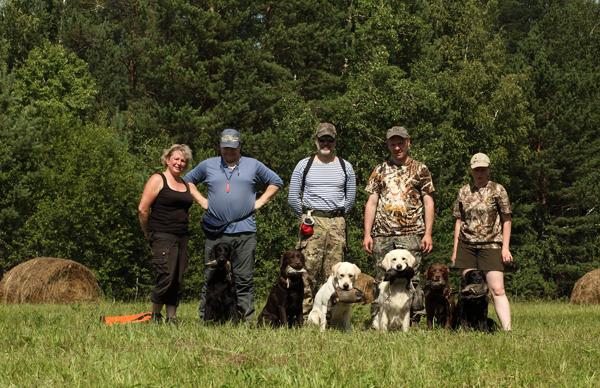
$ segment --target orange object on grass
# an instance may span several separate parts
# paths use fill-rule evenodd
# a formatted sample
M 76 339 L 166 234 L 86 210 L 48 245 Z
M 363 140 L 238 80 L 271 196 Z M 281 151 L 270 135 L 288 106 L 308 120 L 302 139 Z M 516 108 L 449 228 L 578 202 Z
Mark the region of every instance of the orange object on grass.
M 109 326 L 115 324 L 123 324 L 145 322 L 150 321 L 152 317 L 152 312 L 145 312 L 143 313 L 135 314 L 131 315 L 115 316 L 101 316 L 101 321 Z

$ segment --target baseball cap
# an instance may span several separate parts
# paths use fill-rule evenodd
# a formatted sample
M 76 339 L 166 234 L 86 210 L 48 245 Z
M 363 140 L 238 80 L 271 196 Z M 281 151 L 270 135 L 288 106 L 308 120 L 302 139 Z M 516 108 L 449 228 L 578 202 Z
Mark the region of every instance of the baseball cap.
M 387 131 L 386 139 L 389 139 L 394 136 L 399 136 L 406 139 L 409 139 L 410 137 L 407 130 L 404 127 L 400 126 L 394 126 L 390 128 Z
M 238 148 L 240 145 L 240 134 L 237 130 L 233 129 L 224 129 L 221 134 L 220 139 L 220 147 L 234 148 Z
M 481 153 L 477 153 L 472 156 L 470 163 L 471 169 L 474 169 L 480 167 L 489 167 L 490 163 L 490 159 L 489 158 L 486 154 Z
M 335 139 L 336 137 L 336 129 L 334 125 L 330 123 L 324 122 L 318 125 L 316 132 L 316 137 L 319 138 L 323 136 L 330 136 Z

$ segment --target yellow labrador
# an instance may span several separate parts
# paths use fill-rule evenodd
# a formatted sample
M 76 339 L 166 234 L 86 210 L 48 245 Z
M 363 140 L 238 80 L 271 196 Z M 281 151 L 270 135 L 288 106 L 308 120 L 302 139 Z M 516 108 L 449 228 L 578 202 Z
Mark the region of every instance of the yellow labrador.
M 307 324 L 313 324 L 319 326 L 323 332 L 327 326 L 327 311 L 329 302 L 336 290 L 336 289 L 348 291 L 354 289 L 354 283 L 361 271 L 356 265 L 348 262 L 336 263 L 332 268 L 332 273 L 324 284 L 320 288 L 316 294 L 314 300 L 313 307 L 308 316 L 307 320 Z M 351 330 L 351 303 L 336 303 L 331 307 L 329 323 L 329 326 L 348 331 Z
M 379 294 L 377 301 L 379 305 L 379 309 L 373 320 L 372 325 L 373 329 L 385 331 L 402 329 L 405 333 L 410 328 L 410 302 L 412 290 L 412 285 L 410 280 L 414 275 L 414 267 L 418 264 L 415 258 L 408 250 L 402 249 L 394 249 L 386 254 L 380 265 L 386 272 L 386 276 L 383 281 L 379 284 Z

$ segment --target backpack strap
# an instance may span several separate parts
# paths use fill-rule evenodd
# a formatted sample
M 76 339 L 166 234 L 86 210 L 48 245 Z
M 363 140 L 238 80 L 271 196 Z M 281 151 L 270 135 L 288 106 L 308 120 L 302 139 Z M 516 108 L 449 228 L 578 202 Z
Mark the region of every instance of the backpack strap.
M 299 195 L 300 193 L 300 197 L 302 200 L 306 181 L 306 178 L 316 156 L 316 154 L 313 154 L 308 160 L 307 164 L 304 169 L 301 184 L 300 190 Z
M 303 198 L 303 194 L 306 182 L 306 178 L 317 154 L 313 154 L 309 159 L 305 168 L 303 172 L 302 180 L 299 195 L 300 193 L 300 198 Z M 346 197 L 347 191 L 347 182 L 348 178 L 346 166 L 344 159 L 338 156 L 339 161 L 344 174 L 344 197 Z
M 344 179 L 345 177 L 344 184 L 344 196 L 346 199 L 347 189 L 347 184 L 348 176 L 344 159 L 338 156 L 339 162 L 340 160 L 341 167 L 344 173 Z

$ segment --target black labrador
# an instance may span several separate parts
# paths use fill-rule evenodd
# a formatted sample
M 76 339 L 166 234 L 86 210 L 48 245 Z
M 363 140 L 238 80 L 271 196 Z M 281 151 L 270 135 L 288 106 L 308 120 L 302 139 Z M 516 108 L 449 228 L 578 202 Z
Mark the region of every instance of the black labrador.
M 206 266 L 212 268 L 212 272 L 207 281 L 206 290 L 206 300 L 204 314 L 204 321 L 216 323 L 224 323 L 228 321 L 239 322 L 240 316 L 237 306 L 237 297 L 235 289 L 235 282 L 234 275 L 232 271 L 232 263 L 235 258 L 235 251 L 230 243 L 218 243 L 212 249 L 209 256 L 209 260 Z
M 288 326 L 286 327 L 303 326 L 302 302 L 304 297 L 304 283 L 303 276 L 306 272 L 305 267 L 305 258 L 301 251 L 297 250 L 291 250 L 284 253 L 280 261 L 280 267 L 278 279 L 272 288 L 269 295 L 265 306 L 258 319 L 258 325 L 269 325 L 273 327 Z
M 453 328 L 456 329 L 462 328 L 485 332 L 493 332 L 497 330 L 497 326 L 494 320 L 488 317 L 488 288 L 483 271 L 479 270 L 472 270 L 463 275 L 461 282 L 461 287 L 454 317 Z

